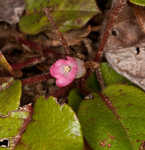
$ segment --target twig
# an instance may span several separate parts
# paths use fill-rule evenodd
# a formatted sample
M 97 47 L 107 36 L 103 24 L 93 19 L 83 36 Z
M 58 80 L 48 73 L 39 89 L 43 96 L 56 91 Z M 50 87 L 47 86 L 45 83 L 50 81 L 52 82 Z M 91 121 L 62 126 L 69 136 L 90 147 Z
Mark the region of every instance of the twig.
M 50 78 L 50 74 L 48 73 L 43 73 L 45 74 L 38 75 L 28 78 L 22 80 L 22 84 L 25 85 L 32 85 L 30 84 L 40 83 L 40 82 L 48 80 Z
M 41 54 L 42 52 L 42 46 L 39 44 L 38 43 L 26 40 L 23 38 L 19 37 L 18 36 L 16 40 L 19 41 L 17 42 L 23 44 L 27 46 L 31 49 L 34 49 L 40 52 Z
M 60 56 L 63 54 L 59 53 L 54 52 L 56 51 L 51 50 L 47 47 L 44 47 L 44 46 L 33 41 L 29 41 L 24 39 L 20 37 L 18 38 L 17 39 L 18 42 L 27 46 L 31 49 L 33 49 L 40 52 L 40 53 L 44 53 L 41 55 L 45 56 L 49 56 L 49 54 L 53 54 L 53 55 L 61 57 Z
M 56 34 L 58 37 L 64 48 L 65 52 L 66 55 L 70 55 L 70 49 L 68 45 L 66 40 L 62 34 L 59 30 L 51 15 L 50 14 L 50 10 L 47 8 L 45 8 L 44 11 L 48 19 L 55 30 Z
M 8 42 L 8 44 L 7 42 L 5 46 L 1 48 L 1 52 L 8 51 L 15 49 L 19 49 L 20 47 L 21 46 L 14 44 L 16 43 L 12 43 Z
M 26 67 L 32 66 L 42 62 L 46 59 L 43 57 L 34 57 L 32 58 L 31 58 L 26 61 L 22 63 L 20 63 L 12 64 L 13 69 L 16 70 L 20 70 Z

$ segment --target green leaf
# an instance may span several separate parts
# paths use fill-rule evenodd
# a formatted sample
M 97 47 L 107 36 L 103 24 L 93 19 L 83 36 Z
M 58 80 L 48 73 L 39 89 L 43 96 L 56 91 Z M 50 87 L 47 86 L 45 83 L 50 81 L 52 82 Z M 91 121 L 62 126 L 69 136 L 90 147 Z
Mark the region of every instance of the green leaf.
M 39 13 L 35 14 L 30 14 L 26 16 L 23 16 L 20 21 L 19 23 L 20 29 L 24 32 L 28 34 L 36 34 L 46 29 L 47 25 L 48 25 L 48 21 L 47 17 L 42 15 L 42 13 L 37 14 Z
M 94 94 L 94 97 L 96 97 L 92 100 L 83 101 L 80 106 L 78 116 L 80 120 L 81 126 L 82 124 L 83 133 L 88 143 L 93 149 L 94 150 L 133 150 L 132 146 L 127 136 L 126 132 L 122 127 L 120 122 L 116 118 L 114 115 L 108 108 L 97 94 Z
M 12 67 L 11 66 L 8 62 L 4 55 L 3 55 L 1 51 L 0 52 L 0 66 L 4 68 L 6 70 L 7 70 L 12 76 L 14 72 Z
M 26 5 L 27 7 L 27 11 L 29 11 L 29 13 L 36 13 L 34 12 L 39 11 L 43 8 L 48 7 L 48 1 L 44 0 L 36 0 L 38 1 L 34 0 L 25 0 Z
M 121 83 L 130 83 L 127 79 L 122 76 L 112 69 L 108 64 L 109 63 L 101 63 L 100 67 L 101 71 L 104 81 L 105 85 L 107 86 L 111 84 L 115 84 L 118 83 L 116 84 Z
M 12 82 L 10 79 L 10 81 L 12 85 L 8 88 L 1 91 L 0 92 L 0 150 L 12 150 L 15 146 L 17 139 L 18 141 L 21 134 L 21 130 L 22 132 L 26 126 L 26 121 L 27 123 L 30 117 L 31 106 L 29 105 L 27 105 L 19 109 L 17 108 L 19 108 L 21 93 L 21 82 L 17 80 Z M 5 84 L 1 85 L 5 88 L 6 88 L 7 84 L 6 82 Z
M 117 85 L 113 85 L 111 86 L 110 86 L 104 90 L 104 94 L 107 95 L 116 109 L 121 119 L 120 120 L 127 132 L 127 134 L 131 142 L 133 143 L 135 150 L 138 150 L 140 145 L 143 142 L 141 141 L 145 141 L 145 92 L 140 89 L 136 87 L 127 85 L 121 85 L 115 86 Z
M 86 81 L 86 85 L 88 89 L 92 92 L 96 92 L 96 91 L 100 90 L 99 84 L 98 80 L 97 82 L 96 73 L 94 72 L 90 74 Z
M 8 113 L 9 112 L 10 112 L 17 109 L 18 108 L 20 104 L 21 90 L 21 82 L 17 80 L 18 81 L 14 81 L 10 87 L 4 90 L 0 91 L 0 115 L 7 115 Z
M 21 142 L 17 145 L 15 150 L 61 150 L 82 150 L 83 148 L 83 141 L 80 124 L 75 114 L 69 106 L 65 104 L 61 106 L 56 102 L 55 98 L 51 97 L 50 96 L 47 100 L 42 97 L 40 97 L 36 102 L 34 106 L 34 110 L 32 118 L 32 120 L 25 131 L 22 137 Z
M 130 0 L 131 3 L 141 6 L 145 6 L 145 0 Z
M 82 100 L 82 98 L 81 94 L 78 89 L 73 89 L 69 92 L 68 99 L 68 103 L 72 108 L 75 112 L 77 112 L 80 104 Z
M 21 31 L 30 34 L 36 34 L 47 29 L 51 30 L 54 28 L 53 27 L 49 22 L 43 12 L 43 8 L 47 8 L 45 7 L 51 8 L 51 14 L 50 14 L 58 27 L 59 27 L 60 31 L 64 31 L 63 32 L 73 29 L 79 28 L 85 25 L 91 17 L 92 18 L 95 14 L 100 13 L 100 12 L 99 8 L 96 5 L 95 0 L 89 0 L 91 1 L 85 0 L 72 0 L 71 2 L 67 0 L 53 0 L 49 1 L 43 0 L 36 0 L 38 1 L 32 0 L 25 0 L 27 6 L 26 9 L 26 15 L 22 17 L 19 24 L 20 28 Z
M 26 105 L 26 106 L 16 111 L 16 110 L 12 112 L 10 112 L 8 116 L 3 118 L 4 117 L 0 117 L 0 139 L 1 143 L 2 144 L 2 143 L 4 140 L 8 142 L 9 143 L 4 142 L 3 145 L 1 145 L 0 146 L 0 150 L 12 150 L 14 147 L 16 143 L 14 142 L 17 141 L 20 135 L 20 130 L 23 130 L 24 129 L 23 125 L 27 122 L 27 118 L 28 119 L 30 114 L 29 111 L 30 106 Z
M 94 150 L 108 150 L 106 149 L 115 150 L 139 150 L 141 145 L 142 145 L 143 141 L 145 141 L 145 93 L 141 90 L 140 89 L 130 85 L 111 85 L 104 89 L 103 94 L 108 97 L 114 107 L 116 112 L 119 116 L 120 118 L 118 119 L 115 114 L 111 111 L 109 107 L 107 107 L 103 100 L 96 94 L 93 96 L 96 97 L 92 100 L 84 101 L 81 103 L 78 115 L 81 123 L 82 125 L 83 132 L 86 139 L 90 145 Z

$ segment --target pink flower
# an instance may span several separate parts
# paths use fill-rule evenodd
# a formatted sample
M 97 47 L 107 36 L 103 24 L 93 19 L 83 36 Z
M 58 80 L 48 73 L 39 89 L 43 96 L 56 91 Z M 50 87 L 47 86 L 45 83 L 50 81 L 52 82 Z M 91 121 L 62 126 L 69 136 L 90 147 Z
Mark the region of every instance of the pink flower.
M 68 59 L 64 60 L 66 59 L 60 59 L 53 64 L 50 68 L 50 72 L 51 76 L 56 78 L 56 85 L 59 87 L 64 87 L 68 85 L 75 79 L 78 69 L 77 63 L 76 59 L 75 59 L 71 57 L 67 56 L 66 58 Z

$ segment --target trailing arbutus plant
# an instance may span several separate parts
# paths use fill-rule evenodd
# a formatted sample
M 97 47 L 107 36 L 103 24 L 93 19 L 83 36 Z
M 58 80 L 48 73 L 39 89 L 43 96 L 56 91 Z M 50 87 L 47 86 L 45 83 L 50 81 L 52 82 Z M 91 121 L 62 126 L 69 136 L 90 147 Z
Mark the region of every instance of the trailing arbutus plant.
M 145 150 L 145 92 L 131 83 L 134 83 L 145 90 L 145 75 L 144 70 L 145 58 L 145 52 L 144 7 L 144 2 L 139 3 L 139 1 L 130 0 L 130 2 L 126 0 L 113 0 L 111 9 L 106 15 L 101 27 L 100 38 L 100 44 L 98 47 L 96 57 L 92 60 L 87 61 L 80 56 L 78 57 L 74 55 L 64 36 L 65 33 L 60 31 L 52 8 L 50 9 L 45 1 L 39 6 L 46 6 L 42 8 L 36 5 L 33 11 L 33 5 L 30 5 L 30 1 L 26 1 L 27 5 L 26 15 L 20 21 L 20 30 L 26 33 L 26 26 L 32 21 L 25 22 L 29 17 L 33 16 L 34 22 L 32 26 L 35 30 L 27 31 L 33 35 L 43 31 L 43 27 L 49 24 L 63 47 L 64 53 L 56 52 L 36 42 L 29 41 L 25 36 L 20 35 L 14 39 L 19 43 L 23 45 L 27 51 L 34 48 L 39 54 L 39 58 L 37 55 L 22 63 L 10 64 L 2 52 L 0 56 L 1 65 L 9 75 L 8 82 L 2 84 L 0 88 L 0 120 L 3 124 L 0 134 L 0 148 L 9 149 L 21 150 L 25 149 L 30 150 L 43 149 L 60 150 L 83 150 L 86 144 L 85 149 L 102 150 L 106 149 L 115 150 Z M 44 98 L 44 95 L 38 98 L 37 94 L 34 102 L 21 107 L 20 104 L 21 93 L 30 89 L 29 85 L 38 84 L 45 81 L 45 85 L 48 80 L 53 78 L 52 86 L 56 82 L 59 91 L 55 91 L 55 97 L 49 96 L 52 94 L 46 95 L 50 98 Z M 39 69 L 44 70 L 40 65 L 49 60 L 46 55 L 51 55 L 54 60 L 48 68 L 47 72 L 26 78 L 22 76 L 22 69 L 38 64 L 40 64 Z M 34 15 L 38 10 L 39 17 Z M 13 81 L 18 77 L 21 81 Z M 108 63 L 104 62 L 103 55 Z M 9 105 L 5 104 L 8 99 Z M 15 121 L 18 123 L 14 128 Z M 22 80 L 23 92 L 21 86 L 21 82 Z M 15 93 L 17 93 L 17 97 L 15 99 Z M 15 128 L 15 132 L 10 133 Z M 41 89 L 39 84 L 38 89 Z M 94 70 L 96 74 L 92 73 Z

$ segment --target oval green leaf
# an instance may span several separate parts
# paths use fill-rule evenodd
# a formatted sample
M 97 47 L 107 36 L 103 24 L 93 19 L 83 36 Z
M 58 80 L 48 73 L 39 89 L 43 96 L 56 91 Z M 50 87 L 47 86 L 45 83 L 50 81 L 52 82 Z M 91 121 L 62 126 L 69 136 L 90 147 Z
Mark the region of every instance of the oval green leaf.
M 83 141 L 80 124 L 75 114 L 69 106 L 65 104 L 61 106 L 57 103 L 54 97 L 49 97 L 47 100 L 42 97 L 40 97 L 36 102 L 34 106 L 34 111 L 33 113 L 32 120 L 26 129 L 22 137 L 21 142 L 17 145 L 15 150 L 61 150 L 82 150 L 83 148 Z
M 92 100 L 83 101 L 80 106 L 78 116 L 82 125 L 83 133 L 88 143 L 93 149 L 94 150 L 133 150 L 131 143 L 128 138 L 125 130 L 123 129 L 121 124 L 119 120 L 117 120 L 113 113 L 108 108 L 105 104 L 97 94 L 94 94 L 94 97 L 96 97 Z
M 128 85 L 114 85 L 116 84 L 108 86 L 103 92 L 105 96 L 106 95 L 112 103 L 116 111 L 120 118 L 118 120 L 116 115 L 108 108 L 104 102 L 99 96 L 95 95 L 95 98 L 92 100 L 85 101 L 81 103 L 78 115 L 81 123 L 82 125 L 84 135 L 91 147 L 95 150 L 104 150 L 108 149 L 113 150 L 140 150 L 143 145 L 145 141 L 145 92 L 140 89 L 134 86 Z
M 116 109 L 117 112 L 120 117 L 120 120 L 122 124 L 126 130 L 128 137 L 132 143 L 132 146 L 133 144 L 135 150 L 139 150 L 139 148 L 143 141 L 145 141 L 145 92 L 140 89 L 134 86 L 124 85 L 111 85 L 104 90 L 104 94 L 107 95 Z

